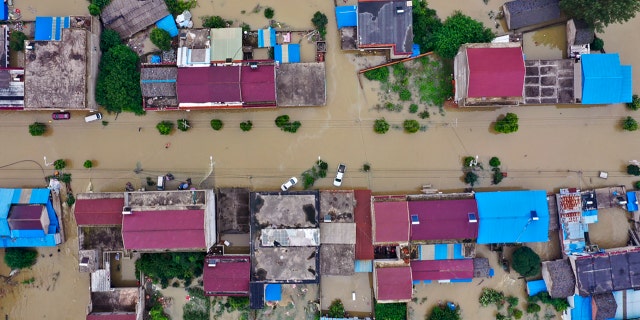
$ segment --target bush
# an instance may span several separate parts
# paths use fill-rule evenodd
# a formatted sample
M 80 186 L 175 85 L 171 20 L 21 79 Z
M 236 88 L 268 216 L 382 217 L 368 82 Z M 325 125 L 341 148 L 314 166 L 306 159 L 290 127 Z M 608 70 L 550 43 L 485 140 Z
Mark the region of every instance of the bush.
M 191 126 L 189 121 L 186 119 L 181 119 L 177 120 L 178 129 L 184 132 L 190 129 Z
M 634 184 L 634 186 L 635 188 L 640 190 L 640 181 L 636 181 Z
M 407 89 L 403 88 L 399 93 L 399 97 L 401 101 L 407 101 L 411 100 L 411 92 Z
M 500 305 L 500 306 L 504 304 L 504 302 L 505 298 L 503 293 L 494 289 L 488 288 L 483 288 L 481 295 L 479 299 L 479 302 L 482 307 L 486 307 L 492 304 Z
M 73 194 L 72 193 L 68 193 L 67 196 L 66 201 L 65 201 L 68 207 L 72 207 L 74 204 L 76 200 Z
M 470 17 L 463 14 L 459 11 L 457 11 L 445 20 L 441 28 L 436 31 L 434 35 L 435 41 L 434 46 L 434 50 L 437 55 L 446 59 L 453 59 L 458 52 L 460 45 L 467 43 L 483 43 L 490 42 L 494 37 L 494 33 L 480 22 L 475 20 Z
M 91 160 L 86 160 L 83 165 L 85 169 L 86 168 L 89 169 L 93 167 L 93 164 Z
M 37 257 L 37 252 L 33 250 L 22 248 L 6 248 L 4 260 L 7 266 L 12 269 L 21 269 L 30 267 L 36 263 Z
M 100 48 L 103 53 L 116 46 L 122 44 L 122 42 L 120 36 L 115 30 L 109 29 L 103 29 L 103 30 L 100 37 Z
M 541 261 L 539 256 L 530 248 L 525 246 L 521 246 L 513 252 L 512 263 L 513 269 L 523 276 L 526 277 L 530 277 L 535 276 L 539 274 L 541 269 Z
M 372 81 L 379 81 L 385 83 L 388 81 L 389 75 L 389 68 L 387 67 L 380 67 L 378 68 L 369 70 L 365 72 L 364 73 L 365 78 Z
M 240 126 L 241 130 L 246 132 L 251 130 L 253 125 L 251 121 L 249 119 L 248 121 L 242 122 L 241 121 Z
M 155 28 L 151 31 L 150 35 L 150 39 L 153 44 L 161 50 L 163 51 L 167 51 L 171 49 L 171 45 L 172 39 L 171 35 L 166 31 L 162 29 L 156 28 Z
M 156 125 L 156 127 L 161 135 L 169 135 L 173 129 L 174 127 L 174 123 L 170 121 L 165 120 L 160 122 Z
M 494 156 L 490 159 L 489 164 L 490 166 L 496 168 L 494 167 L 499 167 L 501 164 L 501 162 L 499 158 Z
M 287 115 L 282 115 L 280 116 L 279 116 L 275 119 L 275 123 L 278 128 L 281 128 L 288 123 L 289 123 L 290 119 L 291 118 Z
M 35 122 L 29 125 L 29 133 L 33 136 L 41 136 L 45 134 L 47 130 L 47 125 L 43 123 L 37 122 Z
M 503 174 L 500 169 L 500 168 L 495 167 L 497 168 L 492 168 L 493 173 L 492 176 L 492 184 L 496 185 L 500 183 L 504 178 Z
M 603 48 L 604 50 L 604 41 L 600 38 L 594 37 L 594 39 L 590 46 L 591 50 L 596 51 L 601 51 Z
M 472 167 L 474 165 L 475 157 L 471 156 L 467 156 L 463 158 L 463 167 L 467 168 L 468 167 Z
M 65 168 L 66 166 L 66 161 L 62 159 L 58 159 L 54 161 L 54 168 L 57 170 L 61 170 Z
M 90 15 L 95 16 L 99 16 L 101 13 L 101 9 L 96 5 L 92 3 L 88 6 L 88 10 L 90 14 Z
M 24 41 L 28 39 L 26 35 L 22 32 L 13 30 L 15 31 L 11 31 L 9 41 L 10 41 L 9 46 L 12 51 L 23 51 L 24 49 Z
M 640 176 L 640 167 L 639 167 L 636 165 L 628 165 L 627 168 L 627 172 L 628 174 L 636 176 Z
M 321 38 L 324 38 L 326 34 L 326 26 L 328 22 L 326 15 L 318 11 L 316 12 L 315 12 L 313 17 L 311 21 L 315 28 L 319 31 Z
M 464 177 L 464 182 L 472 187 L 477 183 L 479 177 L 478 176 L 476 173 L 469 171 L 471 172 L 467 172 Z
M 269 7 L 268 7 L 264 9 L 264 14 L 265 18 L 270 19 L 272 19 L 274 16 L 275 12 L 273 8 Z
M 102 125 L 106 127 L 109 123 L 108 121 L 104 120 L 100 123 L 102 123 Z
M 406 303 L 385 303 L 383 304 L 375 302 L 375 311 L 376 319 L 393 320 L 402 320 L 406 319 L 407 315 L 407 307 Z
M 428 320 L 458 320 L 462 319 L 460 313 L 460 309 L 457 307 L 453 310 L 446 306 L 441 306 L 437 305 L 433 307 L 430 313 L 426 318 Z
M 197 1 L 198 0 L 165 0 L 165 2 L 169 10 L 169 11 L 174 17 L 181 14 L 186 10 L 189 10 L 196 7 Z
M 632 117 L 628 116 L 629 117 L 624 118 L 622 122 L 622 128 L 627 131 L 634 131 L 638 130 L 638 122 L 634 119 Z
M 281 129 L 282 130 L 286 132 L 295 133 L 300 128 L 301 124 L 301 122 L 299 121 L 293 121 L 295 122 L 291 122 L 284 125 Z
M 379 119 L 376 119 L 374 123 L 374 132 L 378 133 L 379 134 L 384 134 L 389 131 L 390 126 L 387 121 L 383 118 Z
M 417 112 L 419 107 L 415 104 L 411 104 L 409 108 L 409 112 L 413 114 Z
M 516 114 L 512 113 L 508 113 L 502 118 L 497 120 L 494 127 L 495 131 L 501 133 L 510 133 L 518 131 L 519 126 L 518 123 L 518 117 Z
M 430 115 L 428 111 L 429 110 L 425 110 L 425 111 L 419 113 L 418 115 L 421 119 L 425 119 L 430 117 Z
M 223 123 L 221 120 L 217 119 L 212 119 L 210 123 L 211 127 L 213 130 L 218 131 L 222 129 L 224 124 Z
M 69 173 L 64 173 L 60 175 L 59 178 L 60 181 L 67 184 L 71 183 L 71 174 Z
M 526 311 L 527 313 L 532 314 L 539 312 L 541 309 L 540 305 L 539 305 L 535 303 L 529 303 L 527 306 Z
M 371 165 L 368 163 L 364 163 L 361 169 L 364 172 L 369 172 L 371 169 Z
M 345 309 L 343 304 L 340 299 L 337 299 L 333 301 L 329 307 L 328 317 L 332 318 L 343 318 L 345 314 Z
M 637 111 L 640 107 L 640 98 L 639 96 L 634 94 L 632 97 L 632 101 L 630 103 L 626 103 L 627 108 L 628 108 L 635 111 L 636 109 Z
M 119 113 L 123 111 L 128 111 L 140 115 L 144 114 L 142 107 L 142 97 L 140 85 L 140 73 L 138 69 L 138 65 L 139 59 L 138 55 L 127 46 L 121 44 L 113 47 L 103 54 L 100 62 L 99 71 L 96 87 L 96 102 L 110 112 Z
M 162 304 L 158 303 L 153 306 L 149 312 L 149 314 L 151 318 L 151 320 L 169 320 L 170 318 L 164 313 L 164 309 Z
M 420 125 L 418 121 L 416 120 L 411 119 L 409 120 L 405 120 L 403 124 L 403 129 L 404 127 L 405 132 L 411 133 L 415 133 L 416 132 L 420 129 Z
M 135 262 L 136 270 L 141 271 L 156 282 L 158 281 L 163 282 L 168 286 L 170 280 L 175 278 L 184 280 L 196 278 L 202 275 L 204 262 L 205 252 L 176 252 L 174 253 L 143 253 L 139 259 Z
M 202 18 L 201 16 L 203 28 L 226 28 L 227 26 L 227 21 L 225 21 L 222 17 L 218 16 L 203 16 Z
M 512 312 L 512 316 L 513 314 L 514 319 L 521 319 L 523 315 L 523 312 L 521 310 L 517 309 L 513 309 Z

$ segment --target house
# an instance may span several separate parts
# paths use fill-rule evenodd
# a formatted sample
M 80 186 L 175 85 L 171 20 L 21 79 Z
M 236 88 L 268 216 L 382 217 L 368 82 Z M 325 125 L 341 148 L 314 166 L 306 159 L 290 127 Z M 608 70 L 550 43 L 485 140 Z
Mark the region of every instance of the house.
M 613 294 L 610 292 L 608 293 L 597 294 L 592 296 L 592 300 L 593 320 L 606 320 L 614 318 L 616 316 L 617 304 Z
M 481 44 L 466 44 L 461 47 L 454 60 L 455 94 L 455 100 L 460 107 L 471 106 L 516 106 L 524 102 L 524 91 L 525 67 L 522 49 L 519 43 L 485 43 Z
M 406 197 L 374 197 L 372 205 L 373 235 L 373 245 L 397 244 L 408 243 L 410 231 L 408 205 L 407 201 L 403 200 Z
M 632 247 L 627 248 L 611 249 L 604 253 L 602 253 L 579 257 L 571 256 L 570 260 L 575 271 L 577 284 L 578 293 L 583 296 L 605 293 L 609 293 L 613 291 L 632 289 L 636 290 L 640 288 L 640 249 Z
M 243 57 L 242 44 L 242 28 L 212 28 L 210 31 L 210 38 L 211 44 L 210 48 L 211 52 L 210 56 L 213 63 L 229 63 L 235 61 L 241 61 Z
M 421 242 L 456 241 L 469 240 L 475 240 L 478 235 L 478 211 L 475 199 L 455 199 L 447 200 L 409 201 L 408 206 L 411 223 L 411 230 L 410 239 L 412 243 Z
M 88 226 L 122 226 L 122 213 L 124 205 L 124 195 L 121 193 L 100 193 L 78 194 L 74 209 L 74 215 L 76 222 L 79 227 Z
M 211 56 L 212 52 L 211 45 L 211 29 L 207 28 L 198 28 L 194 29 L 180 29 L 179 45 L 177 51 L 177 67 L 208 67 L 211 63 Z
M 60 219 L 56 211 L 61 211 L 59 196 L 48 189 L 0 189 L 0 234 L 0 247 L 6 248 L 11 247 L 54 247 L 63 242 L 63 233 Z
M 407 302 L 411 300 L 413 290 L 411 269 L 408 265 L 401 267 L 393 267 L 375 268 L 373 278 L 374 276 L 374 291 L 376 302 L 381 303 Z
M 241 256 L 229 255 L 225 256 L 215 255 L 208 255 L 205 259 L 203 274 L 203 283 L 205 295 L 210 296 L 249 296 L 249 289 L 251 262 L 249 256 Z
M 281 107 L 318 106 L 322 106 L 326 105 L 326 70 L 325 63 L 311 62 L 306 63 L 287 63 L 279 65 L 276 71 L 277 106 Z
M 124 0 L 111 0 L 107 6 L 102 9 L 100 16 L 105 28 L 112 29 L 119 33 L 121 38 L 125 39 L 130 37 L 136 33 L 142 31 L 160 20 L 170 14 L 164 0 L 140 0 L 136 1 Z
M 6 69 L 2 68 L 0 71 L 0 109 L 13 109 L 20 110 L 24 109 L 25 82 L 24 81 L 24 69 Z M 6 55 L 8 58 L 8 50 Z
M 300 63 L 300 44 L 293 44 L 287 43 L 289 44 L 276 44 L 274 47 L 274 59 L 279 63 Z
M 568 259 L 559 259 L 561 260 L 547 261 L 542 262 L 542 276 L 546 286 L 546 288 L 552 298 L 566 298 L 574 295 L 576 290 L 576 285 L 575 276 L 571 267 L 571 265 Z
M 583 104 L 603 104 L 626 103 L 632 101 L 632 66 L 628 65 L 621 65 L 619 54 L 613 54 L 585 54 L 581 56 L 581 84 L 582 82 L 580 102 Z
M 178 69 L 174 66 L 156 65 L 142 65 L 140 72 L 140 82 L 143 101 L 143 105 L 145 109 L 158 109 L 170 107 L 177 107 L 178 104 L 176 88 Z
M 403 0 L 359 0 L 357 8 L 357 26 L 358 48 L 368 50 L 389 50 L 391 59 L 407 58 L 411 56 L 413 45 L 413 32 L 412 7 L 411 2 Z
M 545 242 L 549 240 L 549 212 L 546 192 L 542 190 L 532 190 L 528 191 L 509 191 L 487 192 L 477 192 L 475 196 L 477 203 L 479 215 L 479 231 L 477 244 L 508 243 Z
M 508 30 L 522 29 L 528 27 L 543 27 L 557 22 L 562 21 L 562 15 L 559 4 L 560 0 L 517 0 L 506 2 L 503 6 L 503 11 Z
M 10 54 L 9 45 L 9 29 L 8 25 L 0 25 L 0 68 L 4 69 L 9 66 L 9 58 Z M 6 7 L 6 2 L 5 5 Z
M 474 266 L 473 259 L 446 259 L 444 260 L 432 260 L 412 261 L 410 267 L 413 281 L 437 281 L 446 282 L 458 280 L 469 279 L 469 282 L 474 276 Z
M 355 255 L 356 259 L 362 261 L 373 260 L 374 256 L 371 213 L 371 190 L 355 190 L 354 192 L 356 203 L 354 215 L 354 218 L 356 226 L 356 240 Z
M 35 26 L 35 34 L 34 39 L 37 41 L 60 41 L 62 37 L 62 30 L 70 27 L 70 17 L 36 17 Z
M 570 48 L 573 45 L 588 45 L 592 43 L 595 37 L 595 32 L 593 27 L 583 20 L 571 19 L 567 21 L 566 30 L 567 28 L 567 41 Z

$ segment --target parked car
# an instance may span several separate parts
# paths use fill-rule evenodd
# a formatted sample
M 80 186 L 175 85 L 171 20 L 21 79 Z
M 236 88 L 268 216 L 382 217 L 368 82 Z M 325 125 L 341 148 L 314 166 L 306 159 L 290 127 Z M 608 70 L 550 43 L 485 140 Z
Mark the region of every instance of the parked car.
M 90 122 L 102 119 L 102 115 L 99 111 L 98 113 L 91 114 L 85 117 L 85 122 Z
M 67 120 L 71 118 L 70 112 L 55 112 L 53 113 L 52 114 L 52 119 L 55 120 Z
M 288 181 L 281 185 L 281 190 L 283 191 L 287 191 L 292 187 L 297 184 L 298 180 L 296 177 L 291 177 Z
M 334 186 L 339 187 L 341 186 L 344 174 L 347 166 L 341 163 L 338 166 L 336 176 L 333 183 Z

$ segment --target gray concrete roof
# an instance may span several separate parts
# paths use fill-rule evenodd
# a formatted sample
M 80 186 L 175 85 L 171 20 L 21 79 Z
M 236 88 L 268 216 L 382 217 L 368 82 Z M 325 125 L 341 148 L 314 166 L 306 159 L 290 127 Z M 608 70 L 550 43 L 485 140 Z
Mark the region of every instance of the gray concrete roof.
M 407 1 L 403 0 L 383 0 L 381 1 L 362 1 L 358 3 L 357 32 L 359 47 L 368 46 L 376 47 L 389 46 L 394 45 L 396 53 L 411 53 L 413 44 L 412 17 L 412 7 L 407 5 Z
M 357 43 L 356 45 L 357 37 L 357 28 L 355 27 L 345 27 L 338 30 L 340 31 L 341 47 L 342 50 L 357 50 Z
M 299 282 L 304 281 L 317 282 L 319 278 L 317 270 L 318 247 L 258 247 L 252 254 L 252 275 L 253 280 L 272 282 Z
M 356 223 L 321 223 L 320 230 L 320 240 L 322 244 L 350 244 L 355 245 L 356 237 Z
M 327 245 L 323 244 L 320 249 L 320 269 L 322 275 L 338 275 L 345 276 L 352 275 L 355 271 L 355 245 L 343 245 L 331 244 Z
M 324 106 L 326 103 L 326 78 L 325 63 L 291 63 L 281 64 L 276 70 L 277 106 L 285 107 L 292 106 Z
M 80 227 L 78 236 L 79 246 L 79 250 L 90 250 L 97 249 L 101 251 L 118 251 L 123 250 L 122 230 L 121 226 L 114 226 L 110 227 Z
M 324 221 L 326 215 L 330 215 L 332 219 L 332 222 L 354 222 L 354 217 L 355 199 L 353 190 L 328 190 L 324 191 L 320 191 L 320 211 L 322 215 L 321 221 Z
M 91 304 L 92 310 L 90 311 L 96 313 L 99 312 L 135 312 L 139 297 L 138 288 L 134 287 L 129 288 L 113 288 L 113 290 L 102 292 L 91 292 Z
M 140 76 L 141 88 L 143 97 L 176 97 L 176 91 L 177 67 L 173 66 L 148 66 L 141 69 Z M 158 82 L 161 81 L 168 81 L 166 80 L 175 82 Z
M 526 71 L 525 78 L 524 98 L 526 104 L 569 104 L 574 102 L 574 61 L 569 59 L 562 59 L 560 60 L 525 60 L 525 67 Z
M 249 190 L 244 188 L 220 188 L 217 192 L 217 205 L 218 211 L 217 222 L 219 233 L 249 233 L 249 218 L 250 214 L 249 205 Z
M 280 228 L 309 228 L 318 227 L 318 196 L 317 192 L 312 192 L 294 193 L 291 192 L 287 193 L 252 193 L 253 217 L 257 225 L 264 227 L 270 226 Z

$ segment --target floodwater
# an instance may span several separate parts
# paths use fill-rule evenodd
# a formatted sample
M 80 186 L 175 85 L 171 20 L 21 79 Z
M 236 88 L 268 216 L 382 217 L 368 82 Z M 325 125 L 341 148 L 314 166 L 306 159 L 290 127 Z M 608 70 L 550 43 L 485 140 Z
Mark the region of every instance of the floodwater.
M 372 131 L 373 120 L 384 117 L 393 125 L 401 125 L 403 120 L 417 118 L 406 112 L 377 111 L 379 85 L 363 79 L 359 86 L 357 70 L 381 61 L 340 52 L 332 1 L 264 1 L 259 4 L 274 7 L 276 20 L 298 31 L 311 28 L 310 19 L 315 11 L 323 11 L 329 19 L 327 38 L 327 106 L 321 107 L 250 111 L 206 111 L 154 112 L 142 117 L 126 114 L 117 116 L 105 114 L 106 125 L 83 122 L 84 112 L 72 112 L 72 120 L 49 123 L 51 131 L 44 137 L 30 137 L 26 126 L 34 121 L 49 122 L 49 112 L 1 112 L 0 133 L 5 138 L 0 141 L 0 175 L 3 187 L 44 187 L 44 175 L 52 174 L 52 167 L 44 167 L 43 156 L 50 161 L 66 158 L 74 192 L 97 191 L 121 191 L 128 180 L 138 187 L 144 187 L 146 178 L 170 172 L 180 181 L 189 177 L 202 186 L 241 186 L 260 190 L 275 189 L 290 176 L 298 176 L 313 165 L 319 156 L 333 168 L 341 161 L 348 166 L 342 188 L 369 188 L 378 193 L 419 192 L 421 185 L 429 183 L 441 190 L 463 190 L 461 158 L 475 154 L 486 164 L 491 156 L 499 156 L 508 175 L 498 187 L 490 185 L 489 170 L 482 174 L 478 190 L 517 189 L 543 189 L 551 191 L 560 187 L 590 188 L 618 184 L 630 185 L 635 179 L 626 174 L 625 167 L 629 160 L 640 158 L 637 149 L 638 133 L 621 131 L 619 121 L 630 114 L 623 105 L 584 107 L 541 106 L 474 111 L 446 109 L 443 117 L 437 113 L 421 124 L 428 126 L 427 131 L 410 134 L 394 129 L 381 136 Z M 82 319 L 89 301 L 88 275 L 77 273 L 77 239 L 69 226 L 67 242 L 59 249 L 42 249 L 44 256 L 31 271 L 26 271 L 17 278 L 36 276 L 34 285 L 4 286 L 0 311 L 13 319 Z M 193 16 L 219 15 L 237 22 L 246 22 L 254 29 L 265 27 L 268 22 L 261 13 L 251 13 L 258 1 L 216 1 L 199 1 Z M 640 65 L 640 56 L 636 54 L 640 36 L 634 29 L 640 22 L 639 16 L 623 25 L 612 25 L 602 36 L 607 52 L 619 52 L 623 64 Z M 476 315 L 478 295 L 463 285 L 452 286 L 436 285 L 438 290 L 424 289 L 429 300 L 414 311 L 414 319 L 422 319 L 427 306 L 451 298 L 463 306 L 463 315 Z M 35 0 L 13 0 L 23 13 L 34 11 L 33 15 L 56 15 L 86 13 L 87 2 L 82 0 L 39 1 Z M 485 3 L 479 1 L 465 1 L 463 11 L 493 28 L 489 13 L 496 12 L 502 0 Z M 513 134 L 494 134 L 490 128 L 497 116 L 514 111 L 520 118 L 520 130 Z M 193 128 L 187 132 L 175 132 L 169 136 L 160 136 L 154 126 L 161 120 L 176 120 L 183 117 L 190 120 Z M 302 122 L 302 126 L 296 134 L 281 132 L 274 124 L 274 119 L 282 113 Z M 522 292 L 521 281 L 499 275 L 482 284 L 498 284 L 511 293 Z M 459 8 L 460 2 L 438 0 L 431 3 L 443 18 Z M 226 123 L 222 131 L 214 132 L 208 124 L 215 117 Z M 250 132 L 242 132 L 237 125 L 248 119 L 255 124 Z M 316 182 L 317 188 L 331 188 L 331 176 Z M 81 164 L 88 159 L 95 161 L 93 170 L 84 169 Z M 640 92 L 639 72 L 635 72 L 634 91 Z M 358 169 L 365 163 L 370 163 L 372 170 L 368 174 Z M 608 180 L 597 178 L 600 170 L 609 172 Z M 489 319 L 490 311 L 478 310 L 483 319 Z M 303 40 L 303 47 L 311 44 Z

